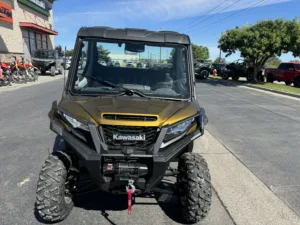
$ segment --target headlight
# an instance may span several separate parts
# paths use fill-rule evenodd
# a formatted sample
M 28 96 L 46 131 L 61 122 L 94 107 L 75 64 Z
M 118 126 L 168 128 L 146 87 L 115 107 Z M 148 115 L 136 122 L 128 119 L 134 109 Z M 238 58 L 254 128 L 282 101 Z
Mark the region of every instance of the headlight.
M 169 128 L 167 132 L 165 137 L 164 142 L 166 142 L 170 141 L 183 134 L 184 134 L 194 121 L 194 118 L 192 118 L 187 120 L 186 120 L 176 125 Z
M 88 126 L 80 122 L 74 118 L 65 114 L 66 113 L 59 113 L 73 128 L 77 128 L 82 129 L 88 131 L 89 131 Z

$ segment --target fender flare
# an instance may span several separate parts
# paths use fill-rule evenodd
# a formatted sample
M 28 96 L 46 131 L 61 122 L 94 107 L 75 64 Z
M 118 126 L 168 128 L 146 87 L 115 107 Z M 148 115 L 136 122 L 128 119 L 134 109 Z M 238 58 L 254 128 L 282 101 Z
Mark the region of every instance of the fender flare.
M 209 71 L 212 70 L 208 67 L 201 67 L 199 71 L 202 72 L 200 71 L 205 70 Z

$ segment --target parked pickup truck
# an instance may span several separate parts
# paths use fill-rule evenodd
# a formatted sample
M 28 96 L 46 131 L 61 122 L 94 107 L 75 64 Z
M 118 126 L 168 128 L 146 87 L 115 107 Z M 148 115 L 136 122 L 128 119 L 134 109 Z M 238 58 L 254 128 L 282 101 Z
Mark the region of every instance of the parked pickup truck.
M 280 81 L 284 81 L 286 84 L 287 85 L 291 85 L 293 82 L 295 87 L 300 87 L 300 62 L 290 62 L 288 63 L 281 63 L 278 67 L 277 69 L 267 68 L 266 68 L 264 73 L 268 82 Z
M 211 71 L 212 66 L 210 62 L 203 60 L 194 60 L 194 67 L 195 77 L 198 77 L 203 79 L 207 79 Z

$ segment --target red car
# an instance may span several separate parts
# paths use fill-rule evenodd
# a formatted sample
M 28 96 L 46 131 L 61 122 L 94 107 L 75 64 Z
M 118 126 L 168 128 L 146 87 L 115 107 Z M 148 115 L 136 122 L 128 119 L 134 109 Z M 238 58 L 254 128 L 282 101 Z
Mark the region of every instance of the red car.
M 267 79 L 267 82 L 282 81 L 283 81 L 287 84 L 285 85 L 291 85 L 293 82 L 295 87 L 300 87 L 300 62 L 290 62 L 288 63 L 281 63 L 278 67 L 277 69 L 266 68 L 264 73 Z

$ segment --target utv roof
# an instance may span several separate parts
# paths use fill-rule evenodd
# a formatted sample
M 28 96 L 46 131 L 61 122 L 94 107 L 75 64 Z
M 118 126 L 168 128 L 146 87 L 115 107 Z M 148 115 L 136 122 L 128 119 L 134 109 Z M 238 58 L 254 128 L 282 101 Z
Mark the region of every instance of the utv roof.
M 109 39 L 124 40 L 144 41 L 146 42 L 169 43 L 186 44 L 190 44 L 190 39 L 188 35 L 177 33 L 179 32 L 167 31 L 151 31 L 144 29 L 124 28 L 126 29 L 117 29 L 109 27 L 101 27 L 82 27 L 78 32 L 78 37 L 93 37 Z

